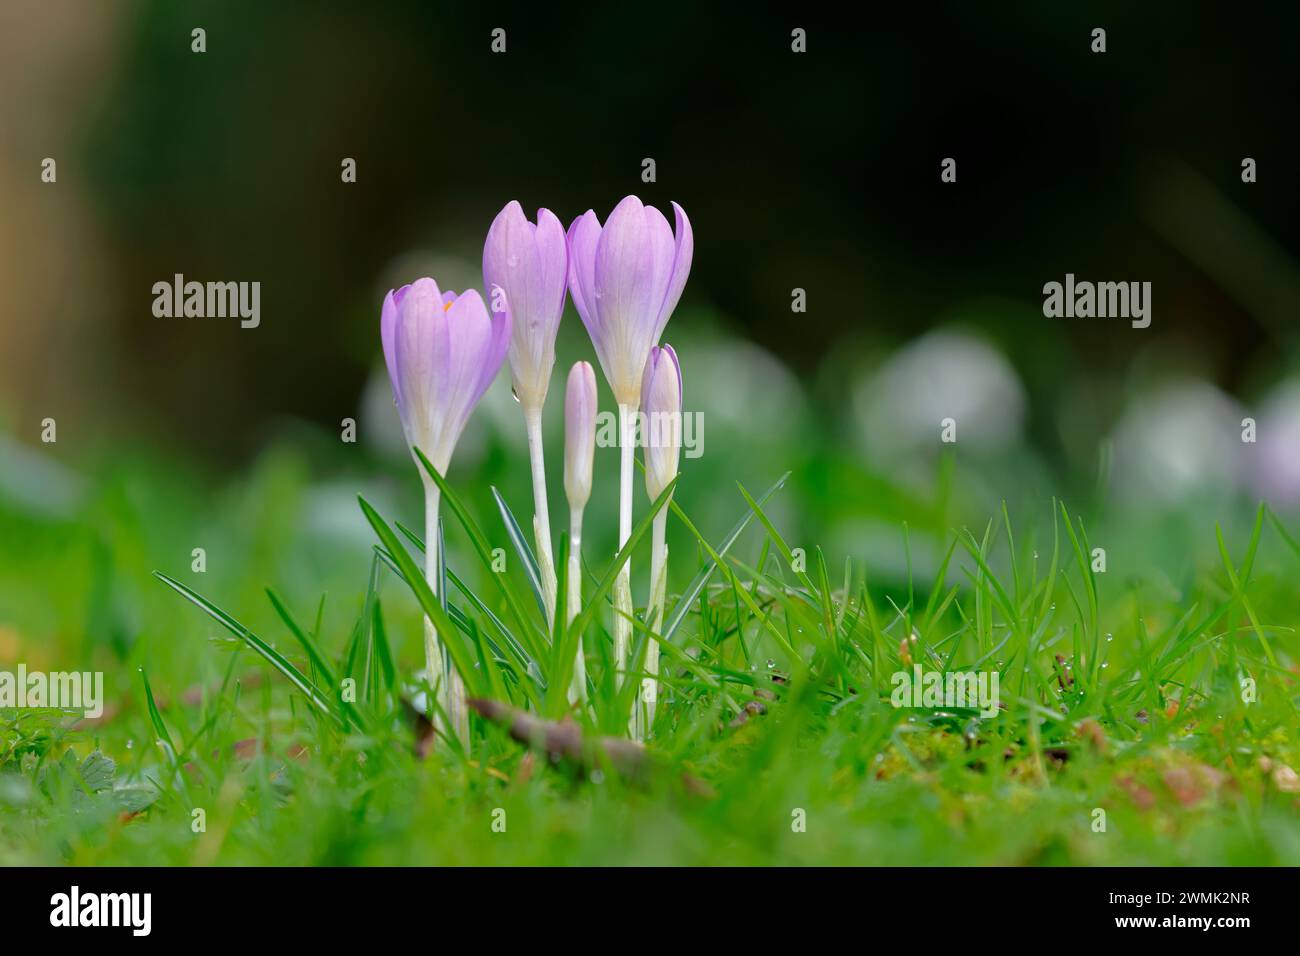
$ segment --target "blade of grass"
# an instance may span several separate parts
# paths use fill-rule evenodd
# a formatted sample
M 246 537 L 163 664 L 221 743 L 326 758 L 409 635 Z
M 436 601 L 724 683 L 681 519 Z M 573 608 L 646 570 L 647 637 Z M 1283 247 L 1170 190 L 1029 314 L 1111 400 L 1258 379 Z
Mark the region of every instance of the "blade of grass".
M 691 606 L 703 590 L 717 568 L 717 564 L 710 559 L 699 571 L 682 594 L 664 628 L 662 637 L 666 640 L 670 640 L 688 613 Z M 756 514 L 750 508 L 722 540 L 716 552 L 720 557 L 724 557 L 750 524 Z M 791 472 L 786 472 L 759 497 L 758 504 L 763 504 L 775 493 L 782 488 L 789 477 Z M 761 569 L 763 563 L 760 559 L 759 565 Z
M 492 485 L 491 490 L 500 512 L 509 537 L 524 567 L 525 573 L 540 610 L 545 614 L 545 606 L 539 568 L 535 557 L 513 513 L 496 487 Z
M 446 648 L 465 682 L 468 691 L 480 696 L 484 691 L 483 683 L 486 678 L 473 666 L 476 654 L 460 630 L 454 624 L 406 549 L 386 520 L 360 495 L 358 499 L 365 516 L 394 560 L 425 614 L 433 623 L 442 646 Z
M 471 516 L 461 499 L 431 464 L 421 451 L 413 449 L 422 467 L 439 488 L 442 501 L 451 511 L 467 534 L 476 553 L 500 592 L 518 627 L 518 638 L 526 644 L 534 660 L 544 656 L 544 636 L 539 624 L 525 614 L 514 592 L 508 587 L 503 575 L 493 572 L 491 550 L 488 540 Z M 542 635 L 543 641 L 535 640 Z
M 154 576 L 193 603 L 228 630 L 237 636 L 285 677 L 321 711 L 342 724 L 342 717 L 330 707 L 329 698 L 291 663 L 259 637 L 224 611 L 182 583 L 155 569 Z

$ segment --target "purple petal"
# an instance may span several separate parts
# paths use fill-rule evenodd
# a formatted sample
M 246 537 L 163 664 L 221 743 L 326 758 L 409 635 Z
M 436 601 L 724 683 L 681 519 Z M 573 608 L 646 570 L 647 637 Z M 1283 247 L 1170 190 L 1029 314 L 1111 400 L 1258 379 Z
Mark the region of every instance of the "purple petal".
M 653 285 L 653 262 L 646 214 L 641 202 L 636 196 L 628 196 L 617 205 L 601 231 L 596 250 L 594 285 L 587 304 L 599 314 L 602 326 L 626 336 L 633 334 L 633 327 L 646 319 L 653 322 L 659 311 L 651 305 L 655 292 Z
M 534 239 L 543 268 L 543 285 L 546 295 L 546 307 L 552 323 L 552 337 L 562 315 L 567 285 L 568 256 L 566 233 L 560 221 L 552 212 L 544 208 L 538 211 Z
M 571 224 L 566 241 L 568 252 L 568 279 L 571 296 L 583 322 L 594 342 L 598 336 L 599 320 L 587 299 L 594 292 L 596 249 L 602 230 L 601 224 L 594 211 L 589 210 Z
M 394 291 L 390 290 L 385 297 L 381 311 L 381 338 L 383 354 L 394 395 L 395 402 L 399 400 L 400 392 L 400 377 L 396 354 L 396 327 L 398 319 L 398 309 Z M 402 287 L 402 293 L 408 287 Z
M 506 272 L 507 250 L 507 236 L 512 223 L 524 221 L 524 215 L 519 203 L 513 199 L 495 217 L 489 229 L 483 252 L 483 271 L 486 288 L 495 285 L 505 286 L 504 277 Z
M 527 221 L 517 201 L 511 201 L 498 215 L 492 224 L 484 247 L 483 262 L 484 281 L 487 288 L 500 287 L 505 293 L 514 314 L 523 318 L 530 313 L 530 286 L 533 276 L 540 271 Z
M 652 206 L 646 206 L 645 211 L 648 233 L 650 240 L 652 271 L 652 284 L 655 291 L 656 301 L 651 309 L 655 332 L 654 341 L 658 342 L 658 336 L 663 327 L 658 323 L 671 278 L 675 255 L 674 238 L 672 228 L 659 210 Z
M 657 341 L 680 298 L 688 278 L 693 257 L 693 233 L 689 219 L 680 205 L 672 202 L 676 220 L 676 244 L 671 276 L 669 280 L 666 294 L 658 318 L 655 337 Z
M 682 408 L 683 394 L 683 382 L 680 363 L 677 354 L 671 345 L 665 344 L 662 350 L 667 353 L 673 364 L 676 376 L 678 387 L 678 409 Z
M 492 338 L 493 327 L 486 308 L 477 291 L 471 289 L 460 295 L 447 311 L 447 323 L 450 342 L 450 352 L 447 363 L 442 370 L 446 378 L 446 409 L 454 424 L 454 434 L 458 435 L 473 406 L 481 396 L 480 383 L 483 376 L 484 363 Z
M 400 386 L 399 408 L 405 428 L 410 432 L 414 422 L 424 420 L 432 395 L 438 363 L 439 339 L 443 338 L 443 310 L 441 293 L 433 279 L 423 278 L 411 285 L 402 297 L 397 309 L 394 342 L 394 351 Z

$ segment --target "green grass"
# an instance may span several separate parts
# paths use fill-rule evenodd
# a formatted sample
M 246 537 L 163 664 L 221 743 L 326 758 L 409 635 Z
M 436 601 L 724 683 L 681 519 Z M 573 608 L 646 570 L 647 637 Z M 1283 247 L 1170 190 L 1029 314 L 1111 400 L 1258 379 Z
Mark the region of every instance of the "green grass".
M 1158 523 L 1107 527 L 1109 571 L 1094 573 L 1090 529 L 1064 505 L 1047 497 L 1017 517 L 1003 504 L 986 523 L 935 534 L 914 513 L 897 521 L 901 576 L 866 571 L 873 563 L 826 552 L 784 532 L 777 506 L 817 485 L 804 474 L 756 494 L 736 484 L 730 513 L 692 514 L 689 490 L 669 504 L 673 579 L 662 636 L 635 622 L 634 663 L 660 639 L 664 687 L 645 759 L 600 741 L 624 736 L 636 681 L 618 687 L 611 665 L 609 591 L 620 563 L 589 547 L 584 607 L 574 627 L 545 631 L 529 548 L 507 501 L 529 499 L 474 483 L 444 482 L 445 586 L 436 598 L 420 575 L 422 542 L 399 519 L 415 512 L 367 492 L 358 504 L 371 540 L 320 545 L 303 525 L 308 484 L 291 460 L 272 457 L 242 486 L 215 501 L 146 463 L 103 478 L 88 508 L 63 524 L 7 511 L 0 656 L 51 670 L 96 667 L 108 672 L 109 711 L 101 721 L 76 723 L 58 712 L 0 711 L 0 862 L 53 864 L 1300 864 L 1300 796 L 1287 769 L 1300 765 L 1296 702 L 1298 530 L 1262 506 L 1247 517 L 1179 517 L 1197 526 L 1202 545 L 1156 569 L 1136 558 Z M 583 741 L 566 756 L 555 742 L 531 750 L 496 723 L 473 717 L 471 748 L 430 744 L 428 719 L 417 711 L 421 613 L 433 615 L 472 694 L 530 712 L 558 740 L 575 720 Z M 890 705 L 891 675 L 917 661 L 934 671 L 997 670 L 1004 708 L 989 720 L 968 709 L 911 710 Z M 578 639 L 588 651 L 591 711 L 570 713 L 565 696 Z M 650 506 L 638 501 L 633 588 L 643 588 Z M 188 570 L 192 541 L 208 542 L 209 573 Z M 507 549 L 508 573 L 491 572 L 495 547 Z M 927 539 L 940 545 L 927 562 L 914 552 Z

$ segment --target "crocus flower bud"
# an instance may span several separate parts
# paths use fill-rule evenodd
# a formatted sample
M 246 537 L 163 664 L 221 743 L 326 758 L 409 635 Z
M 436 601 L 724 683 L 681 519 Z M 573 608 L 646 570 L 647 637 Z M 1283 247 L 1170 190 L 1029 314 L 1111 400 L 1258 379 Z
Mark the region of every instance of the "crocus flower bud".
M 479 293 L 471 289 L 460 295 L 441 292 L 433 278 L 423 278 L 386 294 L 381 313 L 381 336 L 386 364 L 407 442 L 421 450 L 440 474 L 444 473 L 469 416 L 502 365 L 510 338 L 510 316 L 490 317 Z
M 641 379 L 651 347 L 656 345 L 686 283 L 693 254 L 693 237 L 687 214 L 675 203 L 676 232 L 654 206 L 644 206 L 636 196 L 628 196 L 617 205 L 603 227 L 591 209 L 575 220 L 568 231 L 569 287 L 575 306 L 590 335 L 602 368 L 619 405 L 635 406 L 640 394 Z
M 681 441 L 682 381 L 678 359 L 672 346 L 653 347 L 644 370 L 641 393 L 641 404 L 645 425 L 645 467 L 647 492 L 651 500 L 656 500 L 671 481 L 677 476 Z
M 571 511 L 581 511 L 585 506 L 591 493 L 597 407 L 596 384 L 593 367 L 587 362 L 581 361 L 574 364 L 568 377 L 565 401 L 565 467 L 564 478 L 566 494 Z
M 536 226 L 527 220 L 518 202 L 513 200 L 495 217 L 486 239 L 483 256 L 483 273 L 490 306 L 495 314 L 508 311 L 512 320 L 509 360 L 515 393 L 524 409 L 540 409 L 545 400 L 555 360 L 554 348 L 558 326 L 563 310 L 567 281 L 567 239 L 561 222 L 547 209 L 538 210 Z

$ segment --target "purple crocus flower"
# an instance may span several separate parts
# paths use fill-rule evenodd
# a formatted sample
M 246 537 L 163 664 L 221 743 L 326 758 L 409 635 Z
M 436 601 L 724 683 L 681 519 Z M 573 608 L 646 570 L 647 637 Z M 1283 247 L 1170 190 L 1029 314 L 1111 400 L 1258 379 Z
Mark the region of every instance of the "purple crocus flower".
M 627 196 L 616 206 L 603 227 L 591 209 L 574 221 L 568 233 L 570 291 L 576 307 L 590 335 L 603 370 L 619 404 L 635 407 L 639 397 L 642 373 L 652 345 L 656 345 L 688 279 L 693 253 L 693 237 L 689 220 L 679 204 L 672 203 L 676 221 L 675 233 L 659 209 L 643 205 L 636 196 Z
M 591 209 L 574 221 L 568 233 L 570 295 L 588 331 L 619 408 L 620 479 L 618 541 L 621 550 L 631 537 L 633 452 L 636 412 L 645 365 L 683 291 L 694 251 L 690 223 L 681 207 L 675 203 L 676 233 L 657 209 L 642 204 L 636 196 L 627 196 L 616 206 L 603 227 Z M 631 630 L 631 558 L 621 566 L 614 584 L 614 659 L 618 671 L 625 670 Z
M 501 368 L 510 338 L 511 320 L 505 313 L 491 318 L 478 292 L 471 289 L 462 294 L 440 291 L 434 279 L 422 278 L 411 284 L 389 292 L 384 300 L 381 317 L 381 334 L 386 364 L 407 442 L 423 451 L 440 474 L 444 473 L 471 412 Z
M 565 301 L 568 262 L 566 233 L 557 217 L 547 209 L 538 210 L 536 225 L 528 221 L 518 201 L 511 201 L 497 216 L 489 229 L 483 252 L 483 273 L 490 306 L 495 314 L 509 310 L 513 327 L 508 354 L 515 394 L 525 409 L 541 408 L 545 400 L 555 360 L 555 340 Z
M 564 483 L 570 511 L 570 545 L 567 576 L 567 617 L 570 625 L 580 611 L 582 571 L 581 560 L 583 513 L 591 493 L 597 413 L 597 387 L 593 368 L 588 362 L 580 361 L 573 365 L 568 378 L 565 402 L 565 456 Z M 570 703 L 586 702 L 585 658 L 580 637 L 570 691 Z
M 677 475 L 682 432 L 682 379 L 678 357 L 670 345 L 652 347 L 644 369 L 640 399 L 643 423 L 646 489 L 651 501 L 657 500 Z M 666 529 L 668 510 L 665 506 L 655 515 L 652 526 L 651 583 L 647 607 L 647 622 L 656 633 L 661 626 L 666 595 L 667 556 Z M 641 690 L 630 725 L 633 736 L 639 740 L 645 740 L 653 726 L 656 707 L 660 644 L 652 639 L 647 646 Z
M 653 502 L 677 475 L 681 444 L 682 382 L 679 361 L 674 349 L 669 345 L 653 347 L 645 367 L 641 395 L 641 408 L 645 421 L 645 472 L 647 493 Z
M 565 408 L 565 459 L 564 484 L 570 507 L 580 513 L 591 496 L 597 409 L 597 389 L 594 371 L 589 362 L 581 361 L 573 365 L 567 381 Z
M 478 292 L 441 292 L 433 278 L 423 278 L 386 294 L 381 313 L 381 337 L 386 364 L 407 442 L 424 453 L 439 474 L 444 474 L 470 414 L 501 367 L 509 343 L 511 323 L 508 313 L 491 318 Z M 463 681 L 444 653 L 431 619 L 424 619 L 427 678 L 438 691 L 446 718 L 444 729 L 468 744 L 468 721 Z M 425 484 L 425 572 L 429 585 L 437 594 L 439 488 L 421 471 Z
M 514 389 L 525 418 L 534 493 L 534 531 L 548 627 L 553 621 L 557 586 L 552 549 L 542 441 L 542 412 L 555 360 L 555 339 L 564 304 L 567 281 L 567 239 L 560 221 L 546 209 L 539 209 L 536 226 L 527 220 L 518 202 L 512 200 L 497 216 L 490 227 L 483 252 L 483 274 L 494 314 L 511 316 L 513 327 L 508 353 Z

